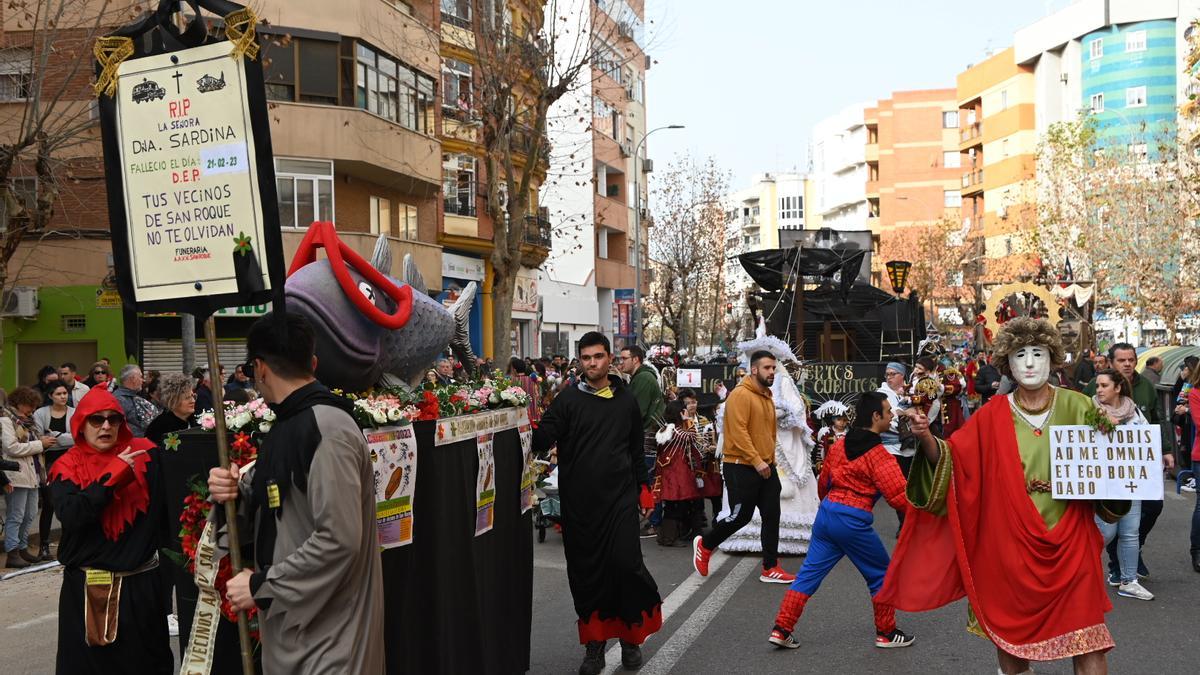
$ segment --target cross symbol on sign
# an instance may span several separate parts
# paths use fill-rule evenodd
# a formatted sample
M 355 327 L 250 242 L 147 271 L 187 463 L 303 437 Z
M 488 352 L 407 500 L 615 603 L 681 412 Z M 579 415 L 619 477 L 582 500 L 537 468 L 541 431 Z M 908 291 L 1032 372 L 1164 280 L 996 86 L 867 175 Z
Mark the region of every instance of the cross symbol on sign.
M 177 94 L 181 94 L 180 87 L 180 80 L 183 76 L 182 73 L 177 70 L 175 74 L 171 76 L 176 80 Z
M 1128 488 L 1131 493 L 1131 494 L 1135 492 L 1137 485 L 1137 484 L 1132 481 L 1131 481 L 1126 485 L 1122 487 Z

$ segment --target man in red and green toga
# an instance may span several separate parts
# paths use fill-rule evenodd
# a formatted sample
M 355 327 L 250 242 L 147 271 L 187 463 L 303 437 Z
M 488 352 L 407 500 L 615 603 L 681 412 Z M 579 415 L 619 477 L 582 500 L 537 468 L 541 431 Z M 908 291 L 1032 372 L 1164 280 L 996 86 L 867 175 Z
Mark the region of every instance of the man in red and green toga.
M 968 630 L 995 643 L 1002 674 L 1028 673 L 1029 662 L 1073 657 L 1076 674 L 1107 673 L 1106 652 L 1115 645 L 1103 617 L 1111 608 L 1100 563 L 1103 542 L 1092 515 L 1113 523 L 1129 509 L 1129 502 L 1062 501 L 1051 498 L 1050 427 L 1082 424 L 1092 404 L 1085 395 L 1049 385 L 1050 373 L 1066 359 L 1058 331 L 1045 320 L 1019 318 L 1008 321 L 995 339 L 993 363 L 1019 385 L 1011 394 L 994 397 L 945 442 L 930 435 L 927 418 L 919 417 L 909 426 L 922 443 L 908 480 L 907 495 L 912 505 L 883 588 L 875 599 L 905 611 L 934 610 L 966 595 L 970 603 Z

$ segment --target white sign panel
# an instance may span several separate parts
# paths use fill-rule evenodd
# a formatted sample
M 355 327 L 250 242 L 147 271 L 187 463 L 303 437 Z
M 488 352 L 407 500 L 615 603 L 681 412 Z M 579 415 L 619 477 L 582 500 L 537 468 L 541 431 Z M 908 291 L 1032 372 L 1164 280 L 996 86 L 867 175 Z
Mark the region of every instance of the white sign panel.
M 682 368 L 677 370 L 676 385 L 679 387 L 699 388 L 702 383 L 702 373 L 701 369 L 690 369 Z
M 270 288 L 264 251 L 263 224 L 255 152 L 243 70 L 240 61 L 230 58 L 232 43 L 220 42 L 184 51 L 125 61 L 118 69 L 117 127 L 134 295 L 139 302 L 238 292 L 233 255 L 237 237 L 244 232 L 258 260 L 264 286 Z
M 1112 434 L 1104 434 L 1091 426 L 1054 426 L 1050 428 L 1051 473 L 1052 496 L 1056 499 L 1111 499 L 1162 500 L 1163 494 L 1161 437 L 1158 425 L 1118 425 Z

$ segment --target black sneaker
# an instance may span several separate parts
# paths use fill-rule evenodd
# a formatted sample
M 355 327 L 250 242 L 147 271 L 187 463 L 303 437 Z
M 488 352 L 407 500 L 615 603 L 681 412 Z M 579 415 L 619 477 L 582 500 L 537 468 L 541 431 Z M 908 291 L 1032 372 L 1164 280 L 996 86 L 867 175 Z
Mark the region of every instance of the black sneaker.
M 1137 577 L 1141 579 L 1150 578 L 1150 572 L 1142 559 L 1140 555 L 1139 556 L 1137 571 Z
M 915 636 L 909 636 L 899 629 L 895 629 L 887 634 L 877 634 L 874 645 L 878 648 L 890 649 L 895 648 L 903 648 L 912 645 L 915 640 Z
M 652 538 L 657 537 L 658 533 L 658 528 L 648 524 L 647 524 L 641 528 L 640 533 L 640 538 Z
M 1108 575 L 1107 582 L 1108 586 L 1113 587 L 1118 587 L 1122 584 L 1121 579 L 1119 572 L 1117 573 L 1111 573 Z
M 770 643 L 780 648 L 791 649 L 796 649 L 801 645 L 794 638 L 790 632 L 777 626 L 773 628 L 768 640 Z
M 640 646 L 632 643 L 620 640 L 621 652 L 621 660 L 623 668 L 628 671 L 635 671 L 640 669 L 643 663 L 643 658 Z
M 605 667 L 605 656 L 604 652 L 606 645 L 606 641 L 592 641 L 585 644 L 585 656 L 578 670 L 578 675 L 600 675 Z

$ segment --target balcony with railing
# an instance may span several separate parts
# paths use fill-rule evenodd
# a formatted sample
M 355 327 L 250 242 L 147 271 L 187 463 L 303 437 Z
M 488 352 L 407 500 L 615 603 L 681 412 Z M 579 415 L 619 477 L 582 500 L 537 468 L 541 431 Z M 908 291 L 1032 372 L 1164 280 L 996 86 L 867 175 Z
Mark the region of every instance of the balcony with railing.
M 983 189 L 983 169 L 977 169 L 963 173 L 962 180 L 962 193 L 964 196 L 968 194 L 978 192 Z
M 552 242 L 552 236 L 551 225 L 548 217 L 544 215 L 535 215 L 531 214 L 526 216 L 526 225 L 523 240 L 525 244 L 545 249 L 551 248 Z
M 960 131 L 960 148 L 964 149 L 973 146 L 982 144 L 982 135 L 980 122 L 973 122 L 962 127 Z

